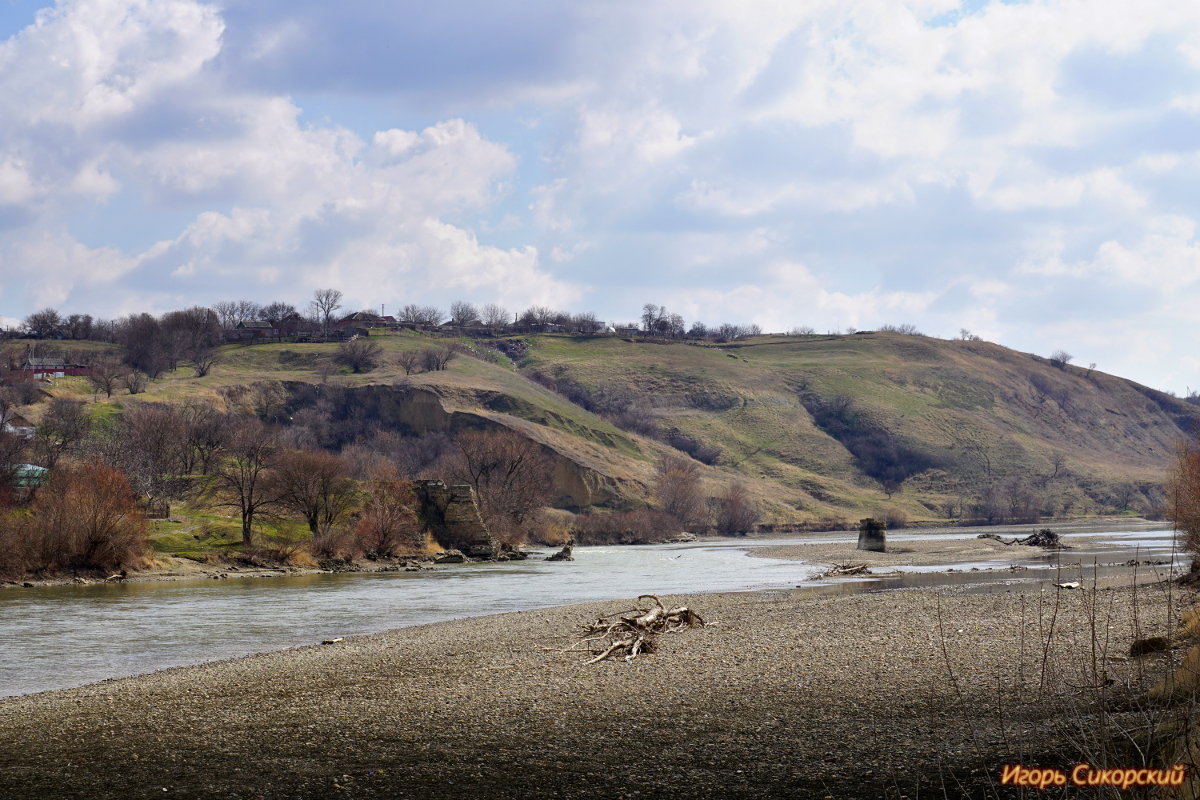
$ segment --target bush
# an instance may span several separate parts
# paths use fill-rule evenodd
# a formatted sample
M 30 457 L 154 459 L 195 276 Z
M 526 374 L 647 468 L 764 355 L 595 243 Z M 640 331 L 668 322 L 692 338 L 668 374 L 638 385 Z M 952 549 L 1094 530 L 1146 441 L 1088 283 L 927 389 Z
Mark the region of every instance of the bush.
M 908 523 L 908 518 L 906 512 L 898 508 L 891 507 L 883 509 L 877 509 L 873 515 L 874 519 L 883 521 L 889 530 L 895 530 L 907 527 Z
M 661 543 L 681 533 L 681 526 L 675 518 L 665 512 L 650 510 L 637 510 L 604 514 L 578 514 L 573 523 L 572 533 L 578 545 L 641 544 Z
M 356 336 L 347 341 L 340 344 L 333 358 L 338 365 L 348 367 L 354 374 L 368 372 L 378 367 L 382 358 L 383 348 L 378 344 L 364 337 Z
M 458 351 L 448 345 L 438 345 L 424 348 L 421 352 L 421 365 L 425 371 L 437 371 L 446 370 L 450 362 L 458 355 Z
M 1167 507 L 1168 515 L 1181 537 L 1181 545 L 1194 555 L 1200 554 L 1200 437 L 1194 441 L 1181 446 L 1177 454 L 1175 466 L 1167 487 Z
M 715 524 L 718 532 L 724 535 L 744 535 L 752 531 L 761 516 L 758 506 L 743 483 L 735 482 L 729 486 L 725 493 L 715 501 Z
M 131 566 L 147 554 L 148 525 L 137 507 L 136 499 L 127 479 L 119 470 L 95 460 L 79 467 L 59 467 L 52 471 L 48 480 L 37 492 L 31 507 L 31 514 L 24 522 L 24 532 L 30 543 L 30 557 L 27 561 L 27 570 L 38 571 L 91 569 L 109 571 Z
M 363 552 L 370 556 L 387 557 L 418 552 L 424 547 L 425 534 L 416 512 L 418 504 L 410 483 L 399 479 L 393 474 L 384 473 L 376 476 L 367 482 L 367 493 L 361 515 L 354 529 L 354 539 Z

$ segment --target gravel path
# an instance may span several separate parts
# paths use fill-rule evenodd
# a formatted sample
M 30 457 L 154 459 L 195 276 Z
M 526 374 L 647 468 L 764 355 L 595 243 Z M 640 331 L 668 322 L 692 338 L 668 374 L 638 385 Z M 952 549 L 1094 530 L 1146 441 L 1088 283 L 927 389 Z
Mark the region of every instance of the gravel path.
M 1088 752 L 1076 726 L 1092 694 L 1092 632 L 1114 655 L 1128 652 L 1134 603 L 1145 635 L 1164 632 L 1174 611 L 1162 587 L 1069 592 L 1033 586 L 1020 593 L 969 595 L 920 591 L 824 597 L 798 590 L 669 598 L 691 606 L 716 625 L 662 637 L 659 652 L 633 661 L 586 666 L 580 653 L 545 652 L 540 645 L 562 645 L 578 623 L 631 606 L 617 601 L 462 620 L 0 701 L 0 797 L 463 798 L 860 798 L 992 795 L 1001 763 L 1015 760 L 1067 768 Z M 1164 667 L 1162 658 L 1108 663 L 1102 693 L 1122 703 Z M 1053 618 L 1054 635 L 1041 696 L 1043 646 Z

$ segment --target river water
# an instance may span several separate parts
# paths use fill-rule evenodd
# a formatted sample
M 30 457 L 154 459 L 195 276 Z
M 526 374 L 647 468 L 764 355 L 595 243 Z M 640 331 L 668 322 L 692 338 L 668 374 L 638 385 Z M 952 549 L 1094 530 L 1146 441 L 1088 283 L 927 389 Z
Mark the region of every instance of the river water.
M 812 579 L 817 565 L 749 555 L 748 547 L 811 541 L 853 541 L 846 534 L 664 545 L 576 548 L 576 562 L 548 563 L 536 556 L 524 562 L 454 565 L 417 573 L 329 574 L 259 578 L 76 585 L 0 590 L 0 697 L 68 687 L 167 668 L 316 643 L 326 639 L 471 616 L 606 599 L 631 598 L 643 593 L 672 594 L 809 587 L 818 592 L 862 591 L 956 584 L 993 591 L 1015 583 L 1050 580 L 1061 557 L 1034 553 L 987 563 L 959 564 L 954 574 L 928 574 L 946 568 L 908 568 L 901 578 L 831 582 Z M 1098 544 L 1068 552 L 1071 563 L 1114 564 L 1132 557 L 1161 560 L 1174 558 L 1169 530 L 1103 531 Z M 889 535 L 889 541 L 976 535 L 973 531 Z M 994 569 L 1016 562 L 1031 568 L 1020 572 L 976 572 L 971 569 Z

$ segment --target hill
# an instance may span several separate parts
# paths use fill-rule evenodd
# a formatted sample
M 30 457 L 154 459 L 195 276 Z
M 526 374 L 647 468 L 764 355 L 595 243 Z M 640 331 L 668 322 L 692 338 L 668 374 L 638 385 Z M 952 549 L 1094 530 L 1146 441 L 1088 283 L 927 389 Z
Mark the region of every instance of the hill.
M 97 400 L 115 414 L 127 402 L 205 399 L 219 406 L 241 405 L 285 422 L 304 409 L 320 408 L 336 447 L 378 426 L 405 436 L 503 426 L 535 439 L 554 454 L 559 506 L 629 508 L 647 504 L 658 461 L 668 455 L 698 459 L 706 491 L 715 496 L 732 482 L 744 481 L 763 504 L 766 522 L 778 524 L 840 524 L 871 513 L 925 520 L 965 517 L 989 519 L 1152 511 L 1179 440 L 1200 430 L 1200 407 L 1126 380 L 978 341 L 952 341 L 883 332 L 852 335 L 761 337 L 723 344 L 540 335 L 466 344 L 476 357 L 460 356 L 445 370 L 406 375 L 397 362 L 398 353 L 429 346 L 430 338 L 410 333 L 372 335 L 385 348 L 384 366 L 362 375 L 331 373 L 327 362 L 336 345 L 279 343 L 226 346 L 216 367 L 200 379 L 181 369 L 151 384 L 144 394 Z M 67 379 L 55 392 L 88 394 L 80 379 Z

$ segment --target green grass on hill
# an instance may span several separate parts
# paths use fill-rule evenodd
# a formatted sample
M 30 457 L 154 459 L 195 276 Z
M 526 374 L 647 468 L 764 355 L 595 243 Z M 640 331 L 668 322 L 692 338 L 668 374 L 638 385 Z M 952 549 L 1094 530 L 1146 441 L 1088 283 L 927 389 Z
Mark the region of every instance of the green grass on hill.
M 719 449 L 720 459 L 702 470 L 706 487 L 714 496 L 735 479 L 748 481 L 775 521 L 852 518 L 892 508 L 914 519 L 936 519 L 944 506 L 978 489 L 985 480 L 998 486 L 1022 482 L 1045 494 L 1056 493 L 1069 513 L 1108 510 L 1108 498 L 1123 481 L 1141 485 L 1146 506 L 1152 501 L 1150 486 L 1161 481 L 1176 443 L 1190 426 L 1200 426 L 1200 409 L 1106 374 L 1069 366 L 1062 370 L 1039 358 L 984 342 L 948 341 L 889 333 L 761 337 L 727 344 L 631 341 L 612 337 L 524 336 L 531 346 L 519 365 L 493 353 L 482 358 L 457 357 L 447 370 L 406 376 L 394 357 L 401 352 L 450 342 L 410 333 L 386 333 L 370 337 L 384 349 L 384 366 L 359 376 L 329 367 L 336 344 L 265 343 L 222 347 L 220 362 L 203 378 L 195 378 L 187 365 L 152 382 L 143 394 L 96 398 L 81 378 L 60 381 L 55 393 L 94 399 L 96 415 L 109 418 L 130 402 L 181 402 L 198 397 L 222 406 L 222 388 L 263 381 L 326 382 L 342 387 L 409 385 L 434 391 L 445 411 L 477 414 L 520 429 L 546 443 L 587 473 L 599 476 L 634 505 L 644 503 L 655 460 L 673 448 L 616 426 L 611 415 L 590 411 L 529 378 L 536 373 L 573 386 L 594 399 L 619 398 L 650 417 L 664 435 L 678 435 Z M 908 476 L 890 499 L 882 486 L 872 448 L 888 447 L 929 460 L 929 468 Z M 196 532 L 163 530 L 158 535 L 163 551 L 202 552 Z M 830 416 L 840 397 L 849 398 L 849 410 Z M 1055 457 L 1063 458 L 1064 468 L 1054 475 Z M 485 344 L 465 342 L 482 352 Z

